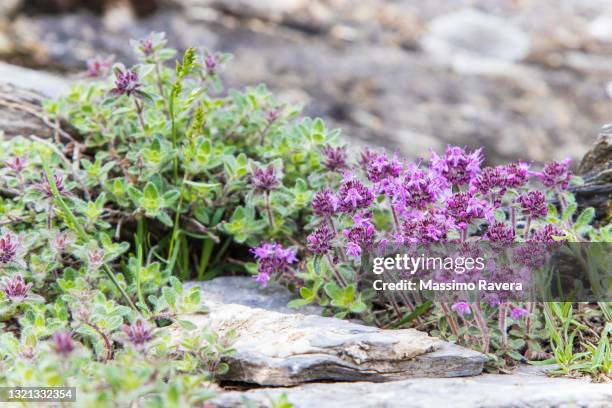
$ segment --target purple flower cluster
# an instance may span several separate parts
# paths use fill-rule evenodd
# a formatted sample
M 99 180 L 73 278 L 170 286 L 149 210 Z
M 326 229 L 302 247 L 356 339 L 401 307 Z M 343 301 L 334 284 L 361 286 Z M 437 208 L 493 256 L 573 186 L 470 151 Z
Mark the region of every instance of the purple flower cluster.
M 398 190 L 403 198 L 406 206 L 413 209 L 424 210 L 427 206 L 436 202 L 442 193 L 444 185 L 441 179 L 430 172 L 420 169 L 414 165 L 408 167 L 403 180 L 403 189 Z
M 114 74 L 115 72 L 115 87 L 110 92 L 111 94 L 116 96 L 127 95 L 128 97 L 134 94 L 136 97 L 139 93 L 139 89 L 141 85 L 138 74 L 132 70 L 121 71 L 123 70 L 116 68 Z
M 421 217 L 412 217 L 402 222 L 401 235 L 395 238 L 398 243 L 432 243 L 446 240 L 448 232 L 454 224 L 446 218 L 445 214 L 441 211 L 431 211 L 421 214 Z
M 353 224 L 351 228 L 343 230 L 343 234 L 346 238 L 348 242 L 346 252 L 348 256 L 356 258 L 361 256 L 363 249 L 371 248 L 374 243 L 376 233 L 376 229 L 371 222 L 371 215 L 362 215 L 358 214 L 353 217 Z
M 529 178 L 529 170 L 530 164 L 519 162 L 503 166 L 489 167 L 485 168 L 474 178 L 470 181 L 470 193 L 479 193 L 492 199 L 493 203 L 496 207 L 500 205 L 502 199 L 508 188 L 517 189 L 525 186 Z
M 545 195 L 539 191 L 531 191 L 526 193 L 522 194 L 517 198 L 517 202 L 520 206 L 524 215 L 531 218 L 536 218 L 546 216 L 547 212 L 547 203 Z
M 296 261 L 296 251 L 290 248 L 283 248 L 280 244 L 272 242 L 264 242 L 261 246 L 250 249 L 258 262 L 258 274 L 255 280 L 264 287 L 265 287 L 270 279 L 271 275 L 275 273 L 281 275 L 288 274 L 292 275 L 293 273 L 290 265 Z
M 452 310 L 462 317 L 464 317 L 467 313 L 467 315 L 471 314 L 471 309 L 468 303 L 466 302 L 461 301 L 461 302 L 454 303 L 451 307 Z
M 21 238 L 10 232 L 6 232 L 0 239 L 0 266 L 18 265 L 22 267 L 26 267 L 23 257 L 23 253 L 25 250 Z
M 11 158 L 6 162 L 7 167 L 8 167 L 14 172 L 17 174 L 21 173 L 21 171 L 25 168 L 26 162 L 27 162 L 25 157 L 20 156 L 16 156 Z
M 562 237 L 566 234 L 560 230 L 553 225 L 548 224 L 543 227 L 535 231 L 534 232 L 530 239 L 531 242 L 544 243 L 548 243 L 548 244 L 556 242 L 553 237 Z
M 109 68 L 112 66 L 113 58 L 112 56 L 105 59 L 99 56 L 94 57 L 94 58 L 87 60 L 86 65 L 87 63 L 87 70 L 85 75 L 91 78 L 96 78 L 106 74 Z
M 214 75 L 219 67 L 219 59 L 216 55 L 212 53 L 206 52 L 204 56 L 204 67 L 208 75 Z
M 66 356 L 73 352 L 75 348 L 75 345 L 72 336 L 69 332 L 55 332 L 52 337 L 53 342 L 52 346 L 55 352 L 63 356 Z
M 138 348 L 142 348 L 148 342 L 153 338 L 152 331 L 143 320 L 138 319 L 130 325 L 124 325 L 122 329 L 129 342 L 133 345 Z
M 327 145 L 322 149 L 323 157 L 323 163 L 326 169 L 332 172 L 336 172 L 344 170 L 348 168 L 347 163 L 347 156 L 346 147 L 342 146 L 334 148 L 334 147 Z
M 262 193 L 269 192 L 276 189 L 280 186 L 280 181 L 273 165 L 269 165 L 263 169 L 256 166 L 252 171 L 250 175 L 251 179 L 251 184 L 255 191 Z
M 324 188 L 315 194 L 312 200 L 312 207 L 313 213 L 320 216 L 327 217 L 331 216 L 337 213 L 339 207 L 339 203 L 338 199 L 329 188 Z
M 352 212 L 366 208 L 372 203 L 375 197 L 375 193 L 358 180 L 351 174 L 347 174 L 344 181 L 340 187 L 338 195 L 339 197 L 339 208 L 345 212 Z
M 486 239 L 492 242 L 497 243 L 511 243 L 515 241 L 515 232 L 512 226 L 500 222 L 496 222 L 490 225 L 485 235 Z
M 334 234 L 335 235 L 326 223 L 323 223 L 310 234 L 307 238 L 307 246 L 310 251 L 316 254 L 325 254 L 330 250 L 331 246 L 331 241 L 335 238 Z
M 53 198 L 53 193 L 51 185 L 45 173 L 42 173 L 42 182 L 34 187 L 40 192 L 47 198 Z M 61 196 L 65 196 L 69 194 L 68 193 L 63 183 L 63 177 L 59 174 L 53 174 L 54 182 L 55 186 Z
M 536 177 L 541 181 L 543 185 L 549 188 L 556 188 L 562 190 L 566 190 L 569 184 L 571 177 L 570 167 L 571 163 L 571 159 L 567 159 L 561 162 L 552 162 L 545 164 L 544 168 L 542 172 L 535 173 Z
M 19 303 L 23 301 L 27 297 L 28 293 L 32 286 L 32 283 L 26 284 L 23 278 L 19 273 L 10 278 L 5 277 L 0 285 L 0 287 L 4 293 L 7 299 L 8 299 L 14 303 Z
M 366 150 L 362 155 L 361 162 L 365 169 L 368 179 L 372 182 L 377 183 L 389 178 L 394 178 L 399 176 L 404 168 L 402 166 L 396 154 L 390 160 L 386 154 L 381 154 Z
M 476 218 L 483 218 L 490 215 L 491 209 L 487 206 L 487 202 L 476 197 L 466 192 L 460 192 L 454 194 L 446 199 L 446 211 L 448 216 L 454 220 L 456 227 L 462 230 L 467 230 L 469 224 Z
M 431 168 L 446 179 L 451 184 L 459 186 L 467 184 L 479 174 L 481 165 L 483 158 L 481 153 L 482 149 L 478 149 L 468 154 L 465 149 L 454 146 L 447 146 L 446 151 L 443 157 L 438 156 L 436 153 L 432 153 Z

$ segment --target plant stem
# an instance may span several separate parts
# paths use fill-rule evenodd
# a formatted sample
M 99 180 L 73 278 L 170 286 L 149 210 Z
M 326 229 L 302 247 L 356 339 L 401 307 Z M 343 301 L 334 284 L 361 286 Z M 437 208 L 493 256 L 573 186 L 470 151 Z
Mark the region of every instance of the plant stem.
M 325 254 L 325 257 L 333 271 L 334 275 L 338 281 L 341 285 L 342 286 L 347 288 L 348 284 L 342 275 L 337 269 L 335 265 L 329 255 L 330 254 Z
M 169 112 L 171 124 L 171 131 L 172 145 L 175 152 L 177 148 L 177 139 L 175 118 L 174 99 L 175 101 L 174 89 L 170 92 L 169 99 Z M 173 161 L 174 181 L 176 182 L 178 179 L 178 158 L 175 154 Z
M 142 131 L 146 133 L 144 121 L 142 115 L 143 106 L 134 98 L 134 102 L 136 109 L 136 111 L 138 118 L 139 123 L 142 129 Z
M 482 315 L 482 311 L 478 302 L 474 302 L 472 306 L 473 311 L 476 323 L 481 333 L 482 337 L 482 350 L 486 355 L 489 351 L 489 345 L 490 341 L 488 329 L 486 321 Z
M 186 180 L 188 176 L 188 172 L 185 172 L 181 184 L 179 192 L 179 199 L 176 210 L 174 223 L 170 242 L 169 247 L 167 263 L 169 264 L 172 257 L 174 247 L 176 241 L 178 237 L 180 216 L 181 214 L 181 209 L 183 201 L 184 193 L 184 188 Z
M 458 339 L 459 339 L 459 331 L 457 323 L 452 314 L 446 303 L 442 302 L 441 301 L 440 306 L 451 329 L 452 334 Z
M 504 303 L 500 303 L 498 310 L 498 318 L 499 328 L 501 332 L 502 338 L 502 348 L 505 350 L 507 347 L 508 340 L 506 328 L 506 307 Z
M 265 205 L 269 224 L 273 232 L 275 229 L 275 225 L 273 216 L 270 204 L 270 192 L 266 190 L 265 195 Z
M 138 269 L 136 275 L 136 284 L 137 296 L 139 300 L 143 307 L 147 307 L 142 293 L 141 286 L 141 275 L 143 264 L 144 251 L 145 239 L 145 233 L 144 216 L 140 215 L 137 221 L 137 233 L 136 240 L 138 263 Z
M 214 243 L 212 239 L 205 239 L 203 242 L 199 265 L 198 268 L 198 279 L 199 281 L 203 280 L 209 261 L 212 250 L 214 246 Z
M 81 240 L 85 242 L 89 241 L 91 239 L 78 221 L 73 213 L 64 201 L 61 196 L 54 181 L 53 175 L 49 168 L 47 163 L 41 155 L 41 162 L 49 183 L 54 199 L 64 214 L 68 222 L 68 226 L 75 231 Z M 121 286 L 113 272 L 107 264 L 103 264 L 102 269 L 119 291 L 121 295 L 126 301 L 135 311 L 139 312 L 138 308 L 134 304 L 129 296 Z

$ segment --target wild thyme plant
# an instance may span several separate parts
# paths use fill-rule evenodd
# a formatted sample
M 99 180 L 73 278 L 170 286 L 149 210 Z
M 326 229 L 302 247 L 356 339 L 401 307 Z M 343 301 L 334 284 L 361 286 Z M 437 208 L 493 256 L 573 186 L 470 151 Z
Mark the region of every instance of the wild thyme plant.
M 541 345 L 548 335 L 543 328 L 542 308 L 536 308 L 534 302 L 515 302 L 498 298 L 483 299 L 476 302 L 459 301 L 453 304 L 437 301 L 431 310 L 431 300 L 420 304 L 407 298 L 383 300 L 384 308 L 371 289 L 361 286 L 360 255 L 396 244 L 429 243 L 463 243 L 483 241 L 494 243 L 551 243 L 561 240 L 579 241 L 587 239 L 592 230 L 589 225 L 594 215 L 593 208 L 585 209 L 578 217 L 574 216 L 577 206 L 567 189 L 570 183 L 580 181 L 570 175 L 569 161 L 547 163 L 541 171 L 534 171 L 528 163 L 520 162 L 494 167 L 482 167 L 483 157 L 481 150 L 470 151 L 450 145 L 442 156 L 433 152 L 429 162 L 411 162 L 399 156 L 365 150 L 357 162 L 349 162 L 342 150 L 334 150 L 334 156 L 340 157 L 341 166 L 330 166 L 328 179 L 336 181 L 315 193 L 312 202 L 311 232 L 305 239 L 307 250 L 302 253 L 304 268 L 295 276 L 304 282 L 300 290 L 301 299 L 292 302 L 293 306 L 317 302 L 334 310 L 340 318 L 352 313 L 384 327 L 398 327 L 411 323 L 423 327 L 433 324 L 433 333 L 448 339 L 471 345 L 491 355 L 494 365 L 503 367 L 507 362 L 541 358 L 547 355 Z M 295 258 L 295 252 L 288 259 L 285 254 L 289 249 L 265 244 L 253 250 L 259 266 L 257 280 L 264 285 L 273 276 L 286 276 Z M 508 267 L 507 273 L 517 275 L 521 266 Z M 560 202 L 560 210 L 554 205 L 554 201 Z

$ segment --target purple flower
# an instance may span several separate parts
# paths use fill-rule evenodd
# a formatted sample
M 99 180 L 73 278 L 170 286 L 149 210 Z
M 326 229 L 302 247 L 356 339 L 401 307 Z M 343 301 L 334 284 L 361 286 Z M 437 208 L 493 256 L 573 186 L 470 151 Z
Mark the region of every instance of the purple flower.
M 471 314 L 471 310 L 469 304 L 466 302 L 457 302 L 452 305 L 451 308 L 455 312 L 462 317 L 463 317 L 467 314 Z
M 371 204 L 375 197 L 374 193 L 359 181 L 355 179 L 350 175 L 345 175 L 345 180 L 339 190 L 339 201 L 340 209 L 345 212 L 352 212 L 357 210 L 366 208 Z
M 427 205 L 435 203 L 442 192 L 442 186 L 439 179 L 435 177 L 430 173 L 420 169 L 415 166 L 409 166 L 404 177 L 403 185 L 404 191 L 399 194 L 404 196 L 406 205 L 414 209 L 424 210 Z
M 139 49 L 142 53 L 145 56 L 149 56 L 153 54 L 154 50 L 154 45 L 153 41 L 151 37 L 147 38 L 139 41 Z
M 571 179 L 571 174 L 570 170 L 571 160 L 567 159 L 561 162 L 554 162 L 546 163 L 542 172 L 535 173 L 536 177 L 541 181 L 543 185 L 549 188 L 558 188 L 562 190 L 566 190 Z
M 515 233 L 512 227 L 501 222 L 497 222 L 489 226 L 489 227 L 484 236 L 490 241 L 498 243 L 509 243 L 514 242 L 515 238 Z
M 130 343 L 138 348 L 141 348 L 148 342 L 152 339 L 152 331 L 146 324 L 143 320 L 137 319 L 133 324 L 129 325 L 124 325 L 122 329 L 127 338 Z
M 55 332 L 52 337 L 53 341 L 53 347 L 56 352 L 61 355 L 65 356 L 73 352 L 75 348 L 75 346 L 70 333 L 68 332 Z
M 548 249 L 548 244 L 533 242 L 527 242 L 520 245 L 513 249 L 512 258 L 514 264 L 525 266 L 531 269 L 537 269 L 543 267 L 547 262 L 550 256 Z
M 480 171 L 480 166 L 483 160 L 481 153 L 482 149 L 478 149 L 468 154 L 465 149 L 458 147 L 447 146 L 445 154 L 442 158 L 435 153 L 432 153 L 431 166 L 433 170 L 447 179 L 449 183 L 456 185 L 462 185 L 469 184 L 470 180 L 474 179 Z
M 115 87 L 109 92 L 112 94 L 118 96 L 124 95 L 131 96 L 132 94 L 139 95 L 139 89 L 141 85 L 138 75 L 135 71 L 131 70 L 122 71 L 122 70 L 116 67 L 115 72 Z
M 17 156 L 10 158 L 6 163 L 7 166 L 16 173 L 18 174 L 25 168 L 26 162 L 26 158 L 22 156 Z
M 398 177 L 401 173 L 403 168 L 396 155 L 391 159 L 388 158 L 387 154 L 380 154 L 366 150 L 362 155 L 362 164 L 365 168 L 368 179 L 375 183 L 380 182 L 385 179 Z
M 95 271 L 99 269 L 103 265 L 104 261 L 104 250 L 97 248 L 89 249 L 87 253 L 88 269 L 90 271 Z
M 524 308 L 511 305 L 510 307 L 511 309 L 511 315 L 514 320 L 519 320 L 521 317 L 526 316 L 529 314 L 528 310 Z
M 258 192 L 268 192 L 273 190 L 279 187 L 280 181 L 277 176 L 276 171 L 273 165 L 269 165 L 267 168 L 263 169 L 256 167 L 252 170 L 251 175 L 251 184 L 254 189 Z
M 463 230 L 467 230 L 468 226 L 473 219 L 482 218 L 486 216 L 490 210 L 487 206 L 486 201 L 478 199 L 472 195 L 466 192 L 460 192 L 452 195 L 446 201 L 447 206 L 446 211 L 448 216 L 454 219 L 456 227 Z
M 105 59 L 99 56 L 95 57 L 87 60 L 86 65 L 87 63 L 87 70 L 85 74 L 89 77 L 94 78 L 99 77 L 105 74 L 108 69 L 112 66 L 113 57 L 111 56 Z
M 264 242 L 260 247 L 252 248 L 251 250 L 258 262 L 258 275 L 255 280 L 260 283 L 261 283 L 264 288 L 273 273 L 282 274 L 293 274 L 290 265 L 296 261 L 296 251 L 290 248 L 284 248 L 279 244 L 272 242 Z
M 506 178 L 506 187 L 516 189 L 525 186 L 529 178 L 530 174 L 529 172 L 530 164 L 522 162 L 515 163 L 511 163 L 505 166 Z
M 470 193 L 479 193 L 485 195 L 489 195 L 493 199 L 495 206 L 499 206 L 508 186 L 508 174 L 506 166 L 499 166 L 495 167 L 486 167 L 473 179 L 470 185 Z
M 454 227 L 454 223 L 447 219 L 442 211 L 431 211 L 423 214 L 419 217 L 412 217 L 402 222 L 401 233 L 401 242 L 418 243 L 432 243 L 446 240 L 447 236 L 448 230 Z
M 327 144 L 322 150 L 323 156 L 323 163 L 326 169 L 332 172 L 344 170 L 348 168 L 347 163 L 347 156 L 346 147 L 344 146 L 337 147 L 335 148 Z
M 548 224 L 534 232 L 530 240 L 531 242 L 544 243 L 556 243 L 553 237 L 555 236 L 560 237 L 564 237 L 565 233 L 558 229 L 554 225 Z
M 309 250 L 316 254 L 325 254 L 330 250 L 331 246 L 331 241 L 335 238 L 334 234 L 326 223 L 322 223 L 316 230 L 307 237 L 307 246 Z
M 545 195 L 539 191 L 531 191 L 526 193 L 521 194 L 517 199 L 518 204 L 520 205 L 523 213 L 526 217 L 535 218 L 547 215 L 547 204 Z
M 10 278 L 5 277 L 0 285 L 0 287 L 5 294 L 6 298 L 15 303 L 19 303 L 23 301 L 27 296 L 29 291 L 33 284 L 31 283 L 26 284 L 23 278 L 19 273 Z
M 350 241 L 347 243 L 346 250 L 346 255 L 353 258 L 359 258 L 361 255 L 362 251 L 360 245 L 354 242 Z
M 312 209 L 314 214 L 327 217 L 332 215 L 336 213 L 338 209 L 338 200 L 329 188 L 324 188 L 315 194 L 312 200 Z
M 63 232 L 58 232 L 53 238 L 51 242 L 51 249 L 55 254 L 59 254 L 63 252 L 73 240 L 70 234 Z
M 343 230 L 343 234 L 347 239 L 348 242 L 346 254 L 353 257 L 357 257 L 361 255 L 361 250 L 367 248 L 372 248 L 376 234 L 376 230 L 370 219 L 370 215 L 362 215 L 358 214 L 353 217 L 353 226 L 349 229 Z
M 219 61 L 218 57 L 214 54 L 207 52 L 206 51 L 204 58 L 204 66 L 208 75 L 214 75 L 219 65 Z
M 7 232 L 0 240 L 0 266 L 7 266 L 15 264 L 25 268 L 26 265 L 23 259 L 23 254 L 25 250 L 22 243 L 21 238 L 10 232 Z
M 53 198 L 53 192 L 50 184 L 46 174 L 42 172 L 42 182 L 34 187 L 39 191 L 47 198 Z M 55 185 L 60 195 L 63 196 L 69 195 L 65 188 L 63 182 L 63 177 L 57 173 L 53 175 Z
M 281 110 L 277 108 L 275 108 L 267 111 L 265 115 L 268 123 L 271 124 L 275 122 L 279 119 L 281 114 Z

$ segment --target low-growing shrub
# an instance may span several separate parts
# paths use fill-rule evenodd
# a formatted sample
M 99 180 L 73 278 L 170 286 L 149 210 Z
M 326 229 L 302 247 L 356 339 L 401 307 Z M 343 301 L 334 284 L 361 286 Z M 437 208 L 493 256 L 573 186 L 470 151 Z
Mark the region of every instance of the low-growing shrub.
M 222 358 L 232 352 L 230 340 L 183 321 L 187 314 L 204 312 L 198 288 L 184 289 L 181 280 L 207 280 L 221 273 L 249 273 L 262 285 L 278 280 L 299 294 L 292 307 L 316 302 L 338 317 L 356 317 L 385 328 L 414 326 L 490 353 L 495 368 L 526 359 L 543 359 L 561 343 L 550 341 L 554 321 L 535 303 L 505 302 L 415 302 L 377 297 L 361 283 L 360 255 L 390 243 L 498 241 L 610 240 L 610 226 L 595 231 L 589 224 L 594 213 L 588 208 L 576 216 L 577 206 L 567 188 L 571 181 L 568 162 L 548 164 L 538 173 L 525 163 L 483 168 L 483 153 L 450 146 L 442 157 L 433 154 L 428 164 L 366 150 L 357 158 L 341 143 L 338 130 L 328 130 L 321 119 L 298 118 L 299 108 L 279 103 L 264 87 L 224 91 L 219 76 L 228 56 L 189 48 L 172 69 L 167 62 L 176 57 L 161 34 L 154 34 L 133 44 L 141 63 L 130 68 L 99 58 L 90 62 L 87 77 L 63 97 L 46 103 L 47 114 L 55 120 L 55 140 L 17 137 L 0 143 L 0 382 L 10 385 L 75 385 L 87 403 L 142 403 L 154 406 L 188 406 L 211 398 L 206 385 L 228 369 Z M 173 339 L 172 325 L 183 325 L 183 337 Z M 597 356 L 610 350 L 585 341 Z M 545 188 L 543 193 L 528 184 L 535 177 Z M 589 365 L 594 372 L 610 365 Z

